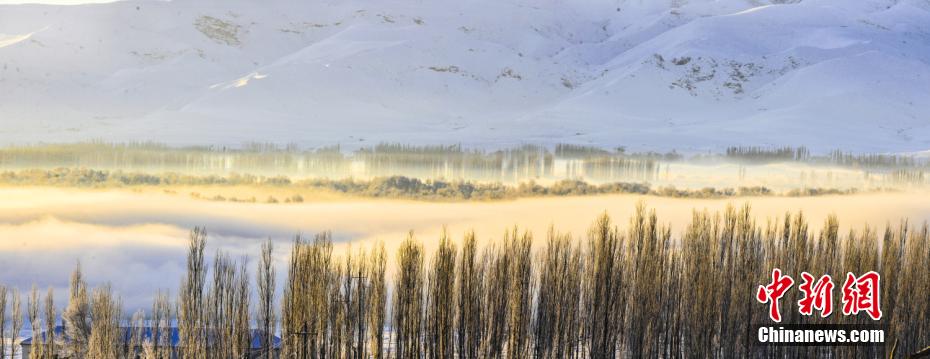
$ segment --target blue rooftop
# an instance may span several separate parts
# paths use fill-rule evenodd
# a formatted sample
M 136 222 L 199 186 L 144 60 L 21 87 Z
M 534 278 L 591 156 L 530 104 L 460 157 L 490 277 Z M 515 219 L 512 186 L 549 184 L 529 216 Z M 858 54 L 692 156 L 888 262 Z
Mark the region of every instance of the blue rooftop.
M 148 341 L 157 342 L 161 342 L 160 333 L 157 333 L 153 327 L 147 326 L 141 328 L 141 338 L 143 342 Z M 264 336 L 264 331 L 256 329 L 251 329 L 251 343 L 250 348 L 254 350 L 262 349 Z M 180 343 L 179 331 L 177 327 L 171 327 L 168 332 L 171 347 L 177 347 Z M 64 334 L 64 326 L 58 324 L 54 330 L 56 337 L 63 338 L 66 342 L 68 339 Z M 133 327 L 121 327 L 124 340 L 128 342 L 132 332 Z M 279 337 L 273 335 L 273 348 L 280 348 L 281 341 Z M 34 337 L 29 337 L 22 341 L 20 345 L 31 345 Z M 46 332 L 42 330 L 41 335 L 44 341 Z

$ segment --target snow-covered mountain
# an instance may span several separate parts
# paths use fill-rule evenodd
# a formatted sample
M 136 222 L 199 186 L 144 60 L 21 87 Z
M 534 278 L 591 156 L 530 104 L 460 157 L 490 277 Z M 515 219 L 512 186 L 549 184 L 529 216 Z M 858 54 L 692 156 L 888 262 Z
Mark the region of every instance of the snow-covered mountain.
M 732 145 L 805 145 L 818 152 L 836 148 L 866 152 L 930 150 L 930 0 L 809 0 L 784 4 L 753 0 L 479 0 L 457 1 L 397 0 L 130 0 L 106 4 L 71 6 L 0 5 L 0 144 L 89 140 L 126 141 L 150 140 L 172 144 L 239 144 L 246 141 L 294 143 L 309 147 L 339 143 L 348 148 L 385 141 L 415 144 L 457 143 L 485 147 L 564 142 L 649 150 L 702 151 Z

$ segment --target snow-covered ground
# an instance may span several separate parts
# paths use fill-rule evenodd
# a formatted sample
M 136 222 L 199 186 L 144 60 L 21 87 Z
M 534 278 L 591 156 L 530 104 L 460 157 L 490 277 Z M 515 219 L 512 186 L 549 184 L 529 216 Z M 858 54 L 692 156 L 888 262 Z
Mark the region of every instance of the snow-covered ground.
M 131 0 L 80 6 L 0 5 L 0 144 L 95 140 L 237 145 L 247 141 L 294 143 L 307 147 L 336 144 L 351 148 L 384 141 L 416 144 L 459 143 L 479 148 L 563 142 L 645 150 L 706 151 L 733 145 L 805 145 L 817 152 L 836 148 L 864 152 L 910 152 L 930 150 L 930 0 L 810 0 L 778 5 L 762 0 L 475 0 L 471 1 L 331 0 Z

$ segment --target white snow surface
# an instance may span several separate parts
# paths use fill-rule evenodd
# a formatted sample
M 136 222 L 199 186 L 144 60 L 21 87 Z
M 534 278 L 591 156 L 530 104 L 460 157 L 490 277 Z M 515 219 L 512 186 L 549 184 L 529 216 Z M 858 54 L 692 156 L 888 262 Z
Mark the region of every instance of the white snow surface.
M 930 149 L 930 0 L 806 0 L 786 3 L 757 0 L 477 0 L 462 1 L 366 0 L 132 0 L 79 6 L 0 5 L 0 144 L 87 141 L 154 141 L 177 145 L 203 144 L 236 145 L 249 141 L 298 144 L 305 147 L 341 144 L 345 149 L 389 141 L 411 144 L 461 144 L 472 147 L 497 148 L 530 143 L 548 145 L 560 142 L 646 150 L 700 152 L 736 145 L 805 145 L 815 151 L 841 149 L 862 152 L 916 152 Z

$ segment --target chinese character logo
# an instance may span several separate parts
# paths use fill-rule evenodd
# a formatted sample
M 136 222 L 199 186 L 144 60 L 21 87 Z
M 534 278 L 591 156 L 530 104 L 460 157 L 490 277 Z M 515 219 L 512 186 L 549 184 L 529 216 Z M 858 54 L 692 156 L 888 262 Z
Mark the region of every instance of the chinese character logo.
M 778 305 L 778 301 L 794 283 L 793 279 L 788 276 L 783 276 L 781 270 L 776 268 L 772 273 L 772 282 L 765 286 L 759 285 L 756 298 L 760 303 L 770 303 L 769 317 L 776 322 L 781 322 L 781 317 Z
M 860 312 L 865 312 L 874 320 L 880 320 L 882 316 L 880 305 L 880 276 L 877 272 L 871 271 L 857 277 L 852 273 L 847 273 L 846 279 L 842 287 L 842 311 L 845 316 L 856 315 Z M 807 272 L 802 272 L 801 277 L 802 281 L 798 287 L 801 293 L 801 299 L 797 301 L 799 314 L 807 316 L 812 316 L 815 310 L 819 311 L 821 317 L 829 317 L 833 311 L 833 290 L 835 286 L 830 275 L 823 275 L 815 280 L 814 276 Z M 779 301 L 794 284 L 794 280 L 789 275 L 784 275 L 780 269 L 776 268 L 772 272 L 770 283 L 758 286 L 756 298 L 760 303 L 769 304 L 769 317 L 776 322 L 781 322 Z
M 878 320 L 883 316 L 879 306 L 880 294 L 880 277 L 878 273 L 871 271 L 857 277 L 852 273 L 847 273 L 847 277 L 842 289 L 843 291 L 843 315 L 853 315 L 857 314 L 861 311 L 865 311 L 873 320 Z
M 800 314 L 809 316 L 813 314 L 814 309 L 820 310 L 820 317 L 828 317 L 833 312 L 833 305 L 832 301 L 833 297 L 832 293 L 834 286 L 832 279 L 829 275 L 823 275 L 815 283 L 812 275 L 806 272 L 802 272 L 802 282 L 799 286 L 803 296 L 798 302 Z

